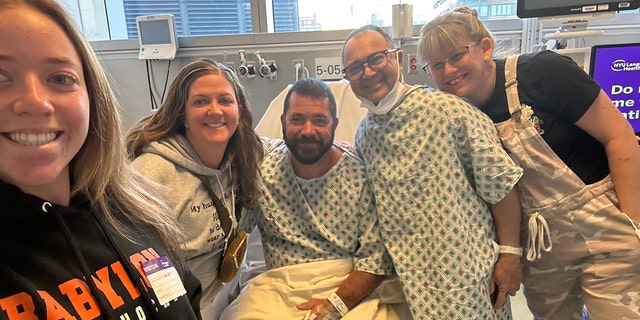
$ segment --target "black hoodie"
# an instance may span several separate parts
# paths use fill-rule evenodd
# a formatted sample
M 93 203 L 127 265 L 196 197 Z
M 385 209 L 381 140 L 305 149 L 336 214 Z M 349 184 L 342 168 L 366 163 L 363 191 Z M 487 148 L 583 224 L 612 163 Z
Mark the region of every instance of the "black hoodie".
M 175 266 L 187 293 L 163 305 L 159 305 L 155 291 L 148 286 L 146 277 L 142 276 L 142 263 L 168 254 L 151 231 L 139 227 L 135 228 L 143 243 L 139 244 L 128 240 L 113 230 L 101 215 L 91 208 L 90 202 L 80 197 L 72 199 L 70 207 L 61 206 L 22 192 L 15 186 L 0 182 L 0 319 L 101 319 L 128 320 L 151 319 L 200 319 L 197 307 L 200 299 L 200 286 L 197 280 L 191 273 L 182 271 L 179 266 Z M 85 281 L 90 277 L 94 280 L 90 282 Z

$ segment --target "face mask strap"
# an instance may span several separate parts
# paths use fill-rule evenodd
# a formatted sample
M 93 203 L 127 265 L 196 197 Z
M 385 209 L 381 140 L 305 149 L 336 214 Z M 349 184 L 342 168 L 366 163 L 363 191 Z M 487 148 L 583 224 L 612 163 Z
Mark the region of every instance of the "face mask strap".
M 400 50 L 397 50 L 394 52 L 396 56 L 396 61 L 397 67 L 396 67 L 398 75 L 397 74 L 396 82 L 400 81 L 398 82 L 404 83 L 404 77 L 403 77 L 401 64 L 399 61 L 399 54 Z

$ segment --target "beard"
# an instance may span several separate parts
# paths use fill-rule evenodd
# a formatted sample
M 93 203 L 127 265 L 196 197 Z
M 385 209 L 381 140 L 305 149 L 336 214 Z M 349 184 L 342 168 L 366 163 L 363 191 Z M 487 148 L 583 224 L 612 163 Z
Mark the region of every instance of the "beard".
M 334 133 L 332 132 L 330 137 L 326 141 L 321 138 L 317 138 L 313 136 L 302 136 L 295 138 L 290 137 L 286 135 L 284 137 L 284 141 L 295 159 L 303 164 L 308 165 L 314 164 L 319 160 L 329 151 L 333 144 Z

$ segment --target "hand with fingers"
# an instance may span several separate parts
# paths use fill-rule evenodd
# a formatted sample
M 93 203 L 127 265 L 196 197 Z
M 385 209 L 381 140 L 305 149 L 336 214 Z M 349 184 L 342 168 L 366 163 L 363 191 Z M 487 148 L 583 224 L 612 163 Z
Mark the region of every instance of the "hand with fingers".
M 336 320 L 341 318 L 341 315 L 331 303 L 326 299 L 315 299 L 299 304 L 296 307 L 300 310 L 308 310 L 303 320 Z
M 494 267 L 494 270 L 490 282 L 490 293 L 494 309 L 500 309 L 506 302 L 506 295 L 515 296 L 520 287 L 522 280 L 522 274 L 521 257 L 515 254 L 501 253 Z

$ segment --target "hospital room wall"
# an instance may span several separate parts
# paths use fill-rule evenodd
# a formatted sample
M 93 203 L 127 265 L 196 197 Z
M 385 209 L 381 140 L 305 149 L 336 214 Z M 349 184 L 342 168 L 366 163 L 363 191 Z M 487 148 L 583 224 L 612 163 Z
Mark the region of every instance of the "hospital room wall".
M 210 58 L 226 64 L 233 63 L 236 67 L 240 65 L 238 50 L 244 50 L 248 60 L 255 64 L 255 52 L 259 50 L 267 61 L 275 61 L 278 69 L 276 80 L 262 78 L 257 75 L 251 78 L 241 77 L 241 82 L 247 89 L 254 116 L 254 123 L 257 124 L 273 99 L 290 84 L 297 80 L 293 60 L 302 60 L 311 77 L 317 77 L 315 71 L 317 58 L 325 58 L 340 59 L 343 40 L 351 30 L 317 32 L 264 34 L 202 37 L 198 38 L 180 38 L 180 47 L 176 58 L 170 62 L 161 60 L 150 62 L 152 72 L 157 93 L 156 98 L 159 102 L 164 86 L 167 69 L 169 68 L 168 86 L 180 69 L 191 61 L 201 57 Z M 111 77 L 121 103 L 126 127 L 130 127 L 143 117 L 151 113 L 151 102 L 147 80 L 146 61 L 137 59 L 137 40 L 125 40 L 94 43 L 98 55 Z M 408 74 L 406 63 L 403 72 L 408 83 L 423 83 L 432 84 L 424 73 Z M 415 55 L 416 48 L 414 39 L 397 41 L 407 54 Z M 342 74 L 338 73 L 330 80 L 340 80 Z
M 180 38 L 180 48 L 175 59 L 171 61 L 150 61 L 158 105 L 165 85 L 165 79 L 169 68 L 167 88 L 177 73 L 183 66 L 200 57 L 206 57 L 225 63 L 233 63 L 236 67 L 240 65 L 239 50 L 244 50 L 249 61 L 255 64 L 255 52 L 259 50 L 267 61 L 275 61 L 277 66 L 277 80 L 258 77 L 240 79 L 247 89 L 254 114 L 254 124 L 258 123 L 272 100 L 291 83 L 297 80 L 293 60 L 304 60 L 304 66 L 308 69 L 310 76 L 315 77 L 316 59 L 323 58 L 340 59 L 343 40 L 351 30 L 313 32 L 254 34 Z M 121 104 L 126 128 L 130 127 L 143 117 L 149 115 L 152 111 L 147 76 L 146 61 L 137 59 L 138 49 L 138 39 L 94 42 L 93 46 L 111 78 L 111 82 L 116 90 Z M 534 43 L 545 33 L 553 32 L 553 29 L 528 26 L 523 20 L 515 19 L 511 21 L 488 24 L 502 48 L 511 49 L 515 53 L 530 50 L 530 43 Z M 581 49 L 569 52 L 570 56 L 579 62 L 588 59 L 588 49 L 591 45 L 609 43 L 640 42 L 640 28 L 631 28 L 626 25 L 608 27 L 606 37 L 597 37 L 582 40 Z M 432 81 L 418 67 L 416 72 L 409 72 L 410 64 L 410 55 L 415 55 L 419 31 L 419 27 L 414 25 L 414 38 L 395 40 L 404 52 L 403 74 L 407 83 L 433 85 Z M 337 74 L 336 81 L 341 77 Z

